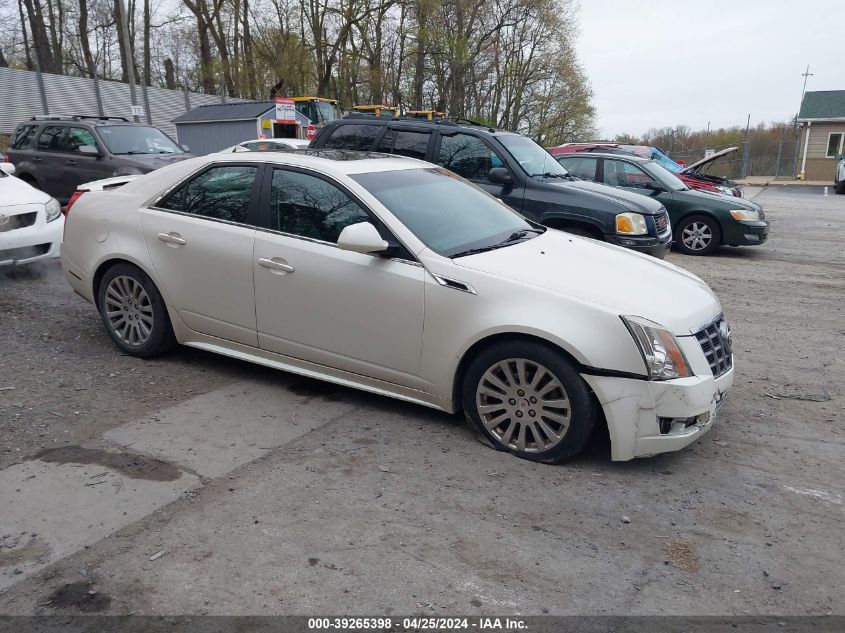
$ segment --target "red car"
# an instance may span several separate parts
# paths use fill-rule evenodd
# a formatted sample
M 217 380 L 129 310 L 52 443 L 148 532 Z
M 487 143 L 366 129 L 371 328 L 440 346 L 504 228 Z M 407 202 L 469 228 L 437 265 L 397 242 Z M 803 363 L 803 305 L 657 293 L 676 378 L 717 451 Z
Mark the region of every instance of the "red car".
M 595 152 L 631 154 L 647 158 L 653 159 L 680 179 L 690 188 L 714 193 L 718 193 L 743 198 L 742 188 L 735 182 L 724 177 L 708 174 L 707 170 L 718 160 L 737 151 L 738 147 L 730 147 L 715 153 L 687 167 L 674 161 L 658 148 L 646 146 L 596 142 L 590 143 L 568 143 L 548 149 L 553 156 L 577 152 Z

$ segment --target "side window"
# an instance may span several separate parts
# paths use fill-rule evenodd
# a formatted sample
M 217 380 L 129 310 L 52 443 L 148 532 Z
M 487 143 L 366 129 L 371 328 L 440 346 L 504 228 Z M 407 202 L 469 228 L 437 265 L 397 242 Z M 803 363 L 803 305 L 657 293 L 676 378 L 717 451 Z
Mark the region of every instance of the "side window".
M 19 150 L 28 148 L 36 131 L 36 125 L 24 125 L 19 127 L 14 136 L 9 148 Z
M 64 126 L 45 126 L 38 137 L 37 150 L 57 151 L 61 151 L 62 139 L 64 134 L 65 128 Z
M 644 188 L 647 183 L 654 182 L 654 179 L 638 167 L 627 162 L 623 161 L 606 159 L 604 165 L 604 183 L 613 186 L 637 188 Z
M 366 150 L 370 150 L 375 139 L 381 131 L 381 126 L 358 124 L 351 125 L 340 125 L 334 130 L 324 144 L 324 148 L 331 149 Z
M 594 158 L 578 157 L 563 158 L 559 161 L 563 167 L 573 175 L 579 178 L 586 180 L 595 181 L 598 159 Z
M 336 243 L 341 232 L 346 226 L 371 220 L 367 213 L 352 199 L 340 189 L 323 179 L 303 173 L 279 169 L 275 169 L 272 176 L 270 206 L 270 229 L 298 236 Z
M 389 129 L 378 145 L 375 151 L 390 153 L 403 156 L 425 160 L 429 143 L 432 134 L 428 132 L 419 132 Z
M 160 208 L 173 210 L 214 219 L 240 223 L 244 224 L 248 223 L 248 208 L 258 167 L 233 165 L 211 168 L 181 186 L 158 205 Z
M 832 133 L 829 135 L 826 154 L 826 158 L 836 158 L 842 151 L 843 143 L 842 145 L 843 134 L 839 133 Z
M 471 135 L 458 133 L 450 136 L 442 135 L 437 163 L 469 180 L 482 181 L 487 181 L 490 169 L 494 167 L 500 167 L 505 164 L 498 155 L 479 138 Z
M 68 129 L 68 134 L 65 143 L 66 150 L 72 152 L 78 152 L 80 146 L 86 146 L 97 147 L 96 141 L 93 135 L 88 129 L 72 127 Z

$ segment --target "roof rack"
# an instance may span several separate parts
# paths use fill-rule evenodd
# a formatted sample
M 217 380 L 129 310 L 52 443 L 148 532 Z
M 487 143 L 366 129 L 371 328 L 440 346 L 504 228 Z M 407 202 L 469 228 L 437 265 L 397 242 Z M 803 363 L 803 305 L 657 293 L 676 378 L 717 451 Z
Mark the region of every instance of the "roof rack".
M 127 118 L 118 116 L 83 115 L 82 115 L 33 115 L 30 120 L 37 121 L 69 121 L 92 120 L 104 120 L 102 121 L 114 120 L 126 122 L 130 122 Z
M 75 115 L 75 119 L 83 119 L 106 120 L 117 120 L 125 122 L 130 122 L 126 117 L 118 116 L 110 116 L 88 115 Z

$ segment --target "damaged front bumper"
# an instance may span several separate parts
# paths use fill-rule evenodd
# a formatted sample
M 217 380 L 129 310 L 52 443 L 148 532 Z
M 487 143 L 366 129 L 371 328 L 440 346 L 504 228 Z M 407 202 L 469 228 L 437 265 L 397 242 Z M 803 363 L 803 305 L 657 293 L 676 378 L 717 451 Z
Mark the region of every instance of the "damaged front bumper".
M 624 461 L 682 449 L 695 441 L 712 428 L 716 414 L 733 382 L 734 366 L 721 376 L 699 375 L 665 381 L 652 381 L 618 377 L 583 375 L 584 379 L 595 393 L 604 412 L 611 440 L 611 456 L 614 461 Z

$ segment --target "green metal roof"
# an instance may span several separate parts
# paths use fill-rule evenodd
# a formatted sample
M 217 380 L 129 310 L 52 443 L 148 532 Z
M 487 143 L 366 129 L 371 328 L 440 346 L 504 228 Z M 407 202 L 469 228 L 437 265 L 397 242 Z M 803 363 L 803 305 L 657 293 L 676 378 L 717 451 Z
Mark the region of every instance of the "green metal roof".
M 806 92 L 803 99 L 798 117 L 799 120 L 818 119 L 845 119 L 845 90 L 838 90 L 836 91 L 820 91 Z

